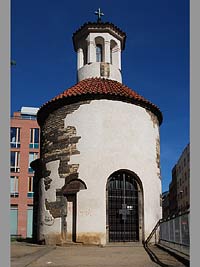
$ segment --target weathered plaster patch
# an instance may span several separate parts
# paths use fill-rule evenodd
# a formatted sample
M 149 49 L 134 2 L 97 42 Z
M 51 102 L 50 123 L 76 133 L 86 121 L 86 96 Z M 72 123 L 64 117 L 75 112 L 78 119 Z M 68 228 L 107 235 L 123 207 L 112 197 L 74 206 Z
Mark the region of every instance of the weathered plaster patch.
M 160 179 L 161 179 L 160 170 L 160 139 L 161 138 L 157 137 L 156 142 L 156 161 L 159 172 L 157 174 Z
M 105 241 L 106 239 L 106 235 L 104 233 L 98 232 L 87 232 L 83 233 L 78 233 L 77 238 L 77 239 L 79 242 L 83 242 L 85 244 L 102 244 L 106 243 Z
M 57 244 L 55 245 L 60 245 L 62 244 L 62 240 L 61 235 L 58 231 L 58 233 L 54 232 L 56 233 L 50 233 L 45 235 L 45 244 L 48 245 L 53 245 Z
M 159 171 L 157 173 L 158 176 L 161 180 L 160 169 L 160 139 L 158 136 L 156 139 L 156 161 L 157 167 Z M 157 116 L 152 113 L 151 111 L 147 110 L 145 111 L 150 115 L 151 119 L 152 123 L 153 121 L 153 125 L 154 129 L 156 127 L 158 127 L 159 130 L 159 122 Z
M 156 128 L 154 127 L 159 126 L 159 124 L 157 116 L 150 111 L 146 109 L 145 108 L 146 111 L 150 116 L 153 123 L 153 127 Z
M 44 215 L 44 219 L 43 223 L 46 225 L 51 226 L 54 224 L 54 218 L 50 213 L 48 210 L 46 210 Z

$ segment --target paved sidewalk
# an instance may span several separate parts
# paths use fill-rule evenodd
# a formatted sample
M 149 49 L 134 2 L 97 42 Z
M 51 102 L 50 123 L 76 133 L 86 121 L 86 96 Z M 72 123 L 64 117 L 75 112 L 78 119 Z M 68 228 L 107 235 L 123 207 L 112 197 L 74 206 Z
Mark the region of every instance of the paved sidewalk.
M 11 244 L 11 262 L 10 266 L 13 267 L 20 267 L 31 266 L 31 264 L 47 253 L 48 253 L 54 249 L 56 247 L 40 246 L 32 244 L 28 244 L 19 242 L 18 244 L 17 242 Z
M 32 245 L 24 243 L 16 243 L 11 245 L 11 267 L 43 267 L 47 266 L 52 267 L 115 267 L 157 267 L 161 265 L 155 263 L 151 260 L 149 256 L 145 250 L 142 246 L 132 247 L 118 247 L 114 246 L 109 247 L 87 246 L 79 246 L 57 247 L 44 246 Z M 183 265 L 165 265 L 168 266 L 185 266 Z

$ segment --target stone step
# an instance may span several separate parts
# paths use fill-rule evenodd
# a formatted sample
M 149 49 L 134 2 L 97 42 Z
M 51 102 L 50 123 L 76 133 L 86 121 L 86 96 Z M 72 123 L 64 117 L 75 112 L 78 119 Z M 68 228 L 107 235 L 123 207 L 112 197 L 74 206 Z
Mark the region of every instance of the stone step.
M 75 246 L 81 246 L 84 244 L 81 242 L 77 242 L 65 241 L 67 242 L 63 242 L 60 246 L 64 247 Z
M 107 247 L 143 247 L 143 244 L 140 242 L 111 242 L 105 245 Z

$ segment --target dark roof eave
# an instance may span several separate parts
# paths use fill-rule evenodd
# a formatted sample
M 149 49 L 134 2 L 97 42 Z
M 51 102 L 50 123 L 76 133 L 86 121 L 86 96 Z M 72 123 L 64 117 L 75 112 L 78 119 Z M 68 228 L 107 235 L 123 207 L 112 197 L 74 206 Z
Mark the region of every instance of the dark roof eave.
M 98 23 L 94 22 L 89 22 L 84 24 L 77 30 L 77 31 L 73 33 L 72 40 L 73 38 L 73 43 L 75 51 L 77 50 L 75 43 L 76 36 L 82 32 L 82 33 L 87 32 L 89 27 L 93 27 L 95 29 L 99 28 L 104 29 L 102 28 L 108 27 L 118 34 L 118 36 L 122 37 L 121 38 L 122 48 L 123 51 L 125 49 L 126 35 L 127 34 L 113 24 L 108 22 L 102 22 Z

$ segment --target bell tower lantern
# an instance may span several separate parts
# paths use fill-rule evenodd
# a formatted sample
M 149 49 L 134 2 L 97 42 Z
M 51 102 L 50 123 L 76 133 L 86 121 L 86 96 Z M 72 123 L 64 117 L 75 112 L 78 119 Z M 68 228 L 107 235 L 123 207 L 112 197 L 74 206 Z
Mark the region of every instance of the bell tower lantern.
M 101 19 L 102 14 L 99 9 L 94 13 L 98 15 L 97 22 L 90 22 L 86 23 L 77 30 L 73 35 L 73 40 L 74 48 L 77 53 L 77 82 L 85 79 L 94 77 L 105 78 L 118 81 L 122 83 L 121 68 L 121 51 L 125 48 L 125 44 L 126 34 L 113 24 L 108 22 L 102 22 Z

